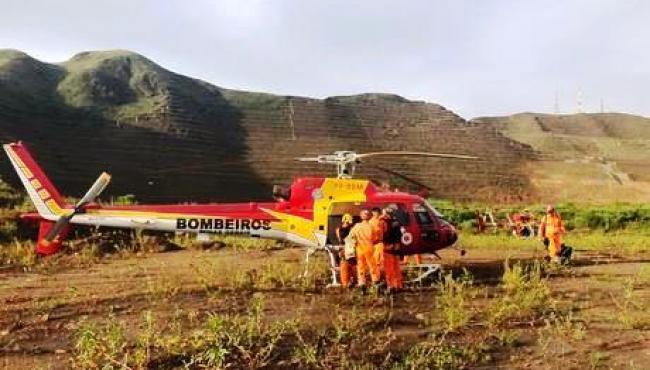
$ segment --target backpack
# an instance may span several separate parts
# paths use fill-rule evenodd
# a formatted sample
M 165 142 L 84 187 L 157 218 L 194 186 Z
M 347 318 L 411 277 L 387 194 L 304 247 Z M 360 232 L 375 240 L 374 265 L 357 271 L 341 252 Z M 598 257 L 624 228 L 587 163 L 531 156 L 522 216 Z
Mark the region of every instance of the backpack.
M 347 260 L 351 259 L 356 257 L 356 251 L 357 241 L 355 237 L 350 234 L 344 240 L 344 258 Z

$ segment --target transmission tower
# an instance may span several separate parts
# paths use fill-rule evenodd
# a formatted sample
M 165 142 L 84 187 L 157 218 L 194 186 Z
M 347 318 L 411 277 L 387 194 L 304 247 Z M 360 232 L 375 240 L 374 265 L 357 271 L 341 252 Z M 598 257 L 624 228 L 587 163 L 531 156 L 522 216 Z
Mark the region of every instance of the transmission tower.
M 583 107 L 583 96 L 582 91 L 580 88 L 577 93 L 577 98 L 576 96 L 577 104 L 577 113 L 582 113 L 584 112 Z

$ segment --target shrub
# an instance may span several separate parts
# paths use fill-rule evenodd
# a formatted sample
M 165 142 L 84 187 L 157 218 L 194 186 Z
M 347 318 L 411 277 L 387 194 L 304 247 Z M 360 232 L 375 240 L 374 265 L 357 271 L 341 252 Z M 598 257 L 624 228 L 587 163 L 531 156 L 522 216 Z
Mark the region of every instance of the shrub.
M 550 290 L 546 281 L 542 276 L 540 264 L 536 263 L 529 268 L 525 268 L 518 263 L 511 267 L 507 260 L 504 265 L 505 270 L 502 279 L 502 285 L 503 295 L 499 297 L 489 306 L 487 312 L 489 325 L 495 325 L 503 323 L 511 319 L 529 318 L 548 309 L 551 302 L 550 297 Z
M 451 273 L 445 275 L 440 284 L 440 293 L 437 298 L 437 306 L 445 321 L 446 330 L 450 331 L 454 331 L 466 325 L 471 317 L 471 313 L 467 306 L 469 302 L 475 295 L 472 289 L 472 278 L 467 272 L 459 279 L 454 279 Z

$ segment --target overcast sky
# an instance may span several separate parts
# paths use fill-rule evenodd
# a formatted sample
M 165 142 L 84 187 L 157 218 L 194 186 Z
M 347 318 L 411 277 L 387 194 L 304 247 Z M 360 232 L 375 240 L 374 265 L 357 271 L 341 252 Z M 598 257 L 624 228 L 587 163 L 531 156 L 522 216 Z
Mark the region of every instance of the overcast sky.
M 373 92 L 388 92 L 441 104 L 467 118 L 525 111 L 554 112 L 556 93 L 561 113 L 576 112 L 581 94 L 585 111 L 599 111 L 603 100 L 605 109 L 650 115 L 650 1 L 637 0 L 473 1 L 309 1 L 305 0 L 283 1 L 210 0 L 178 1 L 0 0 L 0 48 L 16 48 L 47 62 L 64 61 L 79 51 L 105 49 L 129 49 L 140 53 L 169 69 L 208 81 L 222 87 L 315 97 Z

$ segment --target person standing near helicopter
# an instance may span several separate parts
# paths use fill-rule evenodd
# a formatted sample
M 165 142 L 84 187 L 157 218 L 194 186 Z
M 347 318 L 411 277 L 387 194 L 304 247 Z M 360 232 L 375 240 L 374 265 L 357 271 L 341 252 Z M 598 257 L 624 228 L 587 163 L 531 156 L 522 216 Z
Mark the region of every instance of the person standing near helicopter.
M 375 261 L 380 269 L 380 273 L 384 268 L 384 264 L 383 260 L 384 254 L 384 250 L 383 237 L 386 231 L 386 227 L 385 216 L 380 208 L 376 207 L 372 209 L 372 217 L 369 222 L 373 230 L 373 253 Z
M 367 279 L 366 274 L 369 270 L 373 284 L 378 284 L 380 280 L 380 274 L 379 267 L 376 262 L 374 256 L 373 229 L 370 224 L 371 214 L 367 209 L 360 212 L 361 221 L 353 226 L 350 232 L 350 237 L 354 238 L 356 244 L 357 272 L 358 284 L 361 289 L 365 289 Z
M 342 285 L 347 288 L 352 286 L 356 269 L 356 252 L 352 242 L 346 240 L 348 237 L 354 224 L 352 215 L 346 213 L 342 217 L 342 223 L 336 230 L 336 236 L 340 247 L 339 252 L 340 261 L 339 266 L 340 276 Z
M 402 232 L 402 225 L 398 219 L 394 216 L 394 208 L 387 207 L 383 209 L 382 219 L 385 226 L 382 240 L 383 242 L 383 261 L 386 281 L 389 294 L 394 293 L 403 288 L 402 277 L 399 252 L 400 252 Z
M 549 204 L 546 210 L 546 215 L 541 218 L 538 235 L 548 249 L 548 256 L 551 261 L 560 263 L 561 260 L 562 246 L 562 236 L 565 232 L 564 222 L 558 212 L 555 210 L 554 206 Z

